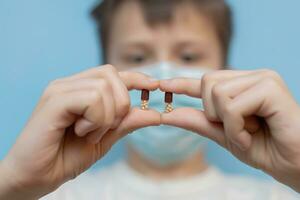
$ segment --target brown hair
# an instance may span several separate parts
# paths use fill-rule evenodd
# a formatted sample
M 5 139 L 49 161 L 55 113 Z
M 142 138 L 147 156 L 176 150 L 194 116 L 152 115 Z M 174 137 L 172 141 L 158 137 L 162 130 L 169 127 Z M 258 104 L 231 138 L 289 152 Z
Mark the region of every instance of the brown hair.
M 224 64 L 226 64 L 232 33 L 232 24 L 231 11 L 229 7 L 224 0 L 131 0 L 138 2 L 141 6 L 143 10 L 144 14 L 146 20 L 149 25 L 153 25 L 164 22 L 169 22 L 172 18 L 174 7 L 181 3 L 187 3 L 187 2 L 195 4 L 199 9 L 213 24 L 217 33 L 222 48 Z M 103 58 L 105 62 L 107 58 L 107 51 L 110 33 L 111 24 L 114 13 L 121 4 L 130 0 L 102 0 L 102 2 L 92 11 L 92 15 L 96 21 L 98 25 L 100 40 L 103 47 Z

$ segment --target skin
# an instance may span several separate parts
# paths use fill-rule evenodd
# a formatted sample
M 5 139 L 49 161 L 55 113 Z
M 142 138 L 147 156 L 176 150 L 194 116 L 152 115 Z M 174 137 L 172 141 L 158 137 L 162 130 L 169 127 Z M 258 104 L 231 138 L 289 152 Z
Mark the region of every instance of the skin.
M 160 83 L 160 89 L 195 97 L 203 98 L 205 112 L 191 108 L 180 108 L 169 114 L 162 115 L 162 123 L 187 129 L 198 133 L 213 140 L 226 149 L 243 162 L 253 167 L 260 169 L 269 174 L 279 181 L 291 187 L 298 192 L 300 191 L 300 185 L 299 181 L 300 175 L 300 138 L 299 134 L 300 128 L 299 122 L 300 116 L 300 108 L 290 93 L 284 82 L 276 72 L 264 69 L 265 70 L 245 71 L 224 71 L 222 70 L 207 74 L 201 80 L 191 79 L 177 79 L 162 81 Z
M 72 76 L 53 81 L 45 91 L 26 126 L 6 157 L 0 163 L 0 199 L 37 199 L 42 196 L 53 191 L 65 182 L 76 177 L 104 155 L 116 141 L 136 129 L 148 126 L 164 124 L 184 128 L 198 133 L 215 141 L 225 148 L 242 161 L 253 167 L 261 169 L 283 183 L 300 192 L 300 134 L 300 109 L 283 81 L 277 73 L 269 70 L 239 71 L 226 71 L 220 70 L 207 74 L 201 79 L 186 79 L 182 78 L 160 81 L 154 80 L 142 74 L 131 72 L 118 71 L 113 67 L 109 65 L 91 69 Z M 195 97 L 203 98 L 205 110 L 201 111 L 193 108 L 179 108 L 170 113 L 161 114 L 151 110 L 145 111 L 130 107 L 128 94 L 128 90 L 135 89 L 146 89 L 153 90 L 158 89 Z
M 42 196 L 51 192 L 67 181 L 76 177 L 87 169 L 98 160 L 106 154 L 113 144 L 125 135 L 141 127 L 160 125 L 160 114 L 155 111 L 145 111 L 135 108 L 130 108 L 130 102 L 128 90 L 145 88 L 153 90 L 158 88 L 159 82 L 148 77 L 142 74 L 131 72 L 119 72 L 113 67 L 108 65 L 91 69 L 72 76 L 56 80 L 51 83 L 45 91 L 40 100 L 28 123 L 5 159 L 0 164 L 0 199 L 37 199 Z
M 223 60 L 223 55 L 219 41 L 215 30 L 213 26 L 206 16 L 202 15 L 194 5 L 187 3 L 178 5 L 175 9 L 173 18 L 170 22 L 157 24 L 150 26 L 145 20 L 143 12 L 138 3 L 134 1 L 128 1 L 120 6 L 115 15 L 112 22 L 111 33 L 107 51 L 108 57 L 108 62 L 116 66 L 118 70 L 126 70 L 163 61 L 167 61 L 190 67 L 196 67 L 203 66 L 214 70 L 219 69 L 224 65 Z M 170 179 L 191 176 L 203 172 L 208 166 L 204 158 L 204 153 L 200 151 L 185 160 L 165 166 L 162 166 L 146 158 L 129 146 L 128 149 L 128 163 L 132 168 L 140 173 L 153 179 Z
M 216 32 L 211 23 L 205 16 L 201 15 L 194 5 L 186 4 L 179 5 L 174 11 L 173 19 L 168 23 L 162 23 L 151 26 L 145 21 L 143 12 L 137 3 L 133 1 L 128 1 L 120 6 L 114 16 L 112 23 L 110 38 L 107 51 L 108 56 L 107 59 L 109 63 L 115 66 L 119 70 L 126 70 L 143 65 L 151 64 L 163 61 L 168 61 L 176 63 L 180 65 L 195 67 L 204 66 L 213 69 L 220 69 L 224 64 L 222 59 L 223 55 Z

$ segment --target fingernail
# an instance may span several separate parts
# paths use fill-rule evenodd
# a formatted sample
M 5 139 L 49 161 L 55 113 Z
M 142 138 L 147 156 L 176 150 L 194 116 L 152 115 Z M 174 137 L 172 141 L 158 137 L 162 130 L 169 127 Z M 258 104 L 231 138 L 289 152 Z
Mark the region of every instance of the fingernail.
M 83 136 L 94 129 L 95 128 L 95 124 L 85 119 L 79 119 L 81 120 L 77 122 L 75 129 L 76 134 L 81 137 Z
M 239 141 L 236 141 L 236 145 L 243 151 L 245 151 L 250 147 L 251 143 L 251 137 L 248 133 L 244 132 L 242 132 L 238 135 L 237 140 Z

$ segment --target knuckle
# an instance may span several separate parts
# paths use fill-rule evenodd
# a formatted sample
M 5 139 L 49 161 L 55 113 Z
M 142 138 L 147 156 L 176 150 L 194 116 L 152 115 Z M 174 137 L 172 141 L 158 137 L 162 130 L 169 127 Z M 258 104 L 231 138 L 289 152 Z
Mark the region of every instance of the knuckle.
M 216 71 L 210 72 L 204 74 L 202 78 L 203 81 L 206 82 L 217 82 L 220 78 L 221 77 L 224 75 L 224 71 L 220 70 Z
M 213 113 L 211 112 L 207 109 L 205 109 L 204 112 L 205 115 L 208 120 L 212 122 L 216 122 L 219 121 L 217 116 Z
M 52 107 L 52 106 L 61 107 L 63 108 L 63 105 L 61 104 L 62 100 L 64 100 L 62 96 L 60 95 L 54 95 L 50 96 L 44 99 L 45 105 Z
M 118 111 L 117 111 L 119 115 L 124 115 L 129 111 L 130 107 L 130 100 L 127 98 L 123 100 L 119 103 L 119 106 Z
M 98 87 L 96 88 L 101 88 L 101 91 L 106 92 L 107 92 L 111 91 L 111 87 L 108 81 L 103 79 L 104 80 L 98 80 L 98 84 L 97 82 Z
M 96 67 L 95 67 L 91 70 L 96 73 L 105 73 L 109 71 L 109 72 L 113 72 L 116 71 L 115 67 L 109 64 L 105 64 L 107 65 L 103 65 Z
M 223 109 L 223 113 L 225 116 L 229 116 L 234 115 L 235 111 L 234 105 L 233 107 L 232 104 L 228 103 L 224 105 Z
M 213 86 L 218 82 L 217 79 L 218 73 L 216 72 L 211 72 L 209 73 L 205 73 L 207 74 L 203 75 L 201 82 L 201 89 L 204 90 L 211 92 L 211 91 L 208 90 L 212 90 Z
M 116 69 L 113 65 L 107 64 L 102 67 L 104 71 L 106 71 L 108 73 L 117 73 L 117 70 Z
M 263 81 L 264 85 L 266 88 L 267 89 L 275 88 L 279 85 L 278 84 L 273 78 L 269 77 L 265 78 Z
M 119 74 L 120 76 L 126 79 L 130 78 L 130 77 L 132 73 L 133 72 L 124 71 L 120 71 Z M 137 71 L 136 73 L 138 73 Z
M 54 96 L 56 96 L 56 95 L 58 92 L 58 87 L 57 89 L 56 85 L 50 84 L 45 90 L 43 94 L 43 98 L 46 99 L 50 98 Z
M 223 86 L 219 84 L 218 84 L 214 86 L 213 86 L 212 90 L 212 94 L 213 96 L 219 98 L 217 97 L 222 97 L 224 95 L 225 91 Z
M 212 79 L 212 74 L 211 73 L 207 73 L 203 75 L 202 79 L 202 83 L 205 84 L 209 83 Z
M 275 71 L 270 69 L 263 69 L 262 72 L 267 76 L 265 77 L 270 77 L 276 80 L 281 80 L 281 77 L 278 72 Z
M 265 78 L 262 83 L 262 87 L 261 89 L 265 91 L 269 91 L 265 94 L 270 98 L 277 98 L 277 97 L 281 98 L 282 92 L 282 88 L 277 81 L 272 78 Z
M 92 103 L 96 103 L 97 102 L 102 101 L 102 96 L 100 91 L 95 89 L 91 90 L 89 93 L 89 97 Z
M 52 80 L 48 85 L 43 94 L 43 97 L 47 99 L 48 98 L 52 96 L 54 96 L 58 94 L 61 90 L 60 91 L 59 83 L 63 82 L 62 81 L 62 79 L 54 79 L 56 80 Z
M 105 79 L 93 79 L 95 80 L 91 80 L 90 83 L 92 88 L 101 90 L 105 89 L 106 85 L 105 81 L 106 83 Z

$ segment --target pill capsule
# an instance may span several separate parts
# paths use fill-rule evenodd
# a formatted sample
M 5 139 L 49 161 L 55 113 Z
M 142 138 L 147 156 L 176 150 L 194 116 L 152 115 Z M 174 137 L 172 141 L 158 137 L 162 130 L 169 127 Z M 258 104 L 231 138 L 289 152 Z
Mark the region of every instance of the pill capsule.
M 166 92 L 165 95 L 165 113 L 169 113 L 169 112 L 173 111 L 173 105 L 172 107 L 173 97 L 173 93 L 169 92 Z
M 149 90 L 146 90 L 144 88 L 141 92 L 141 109 L 143 110 L 147 110 L 148 108 L 149 94 Z

